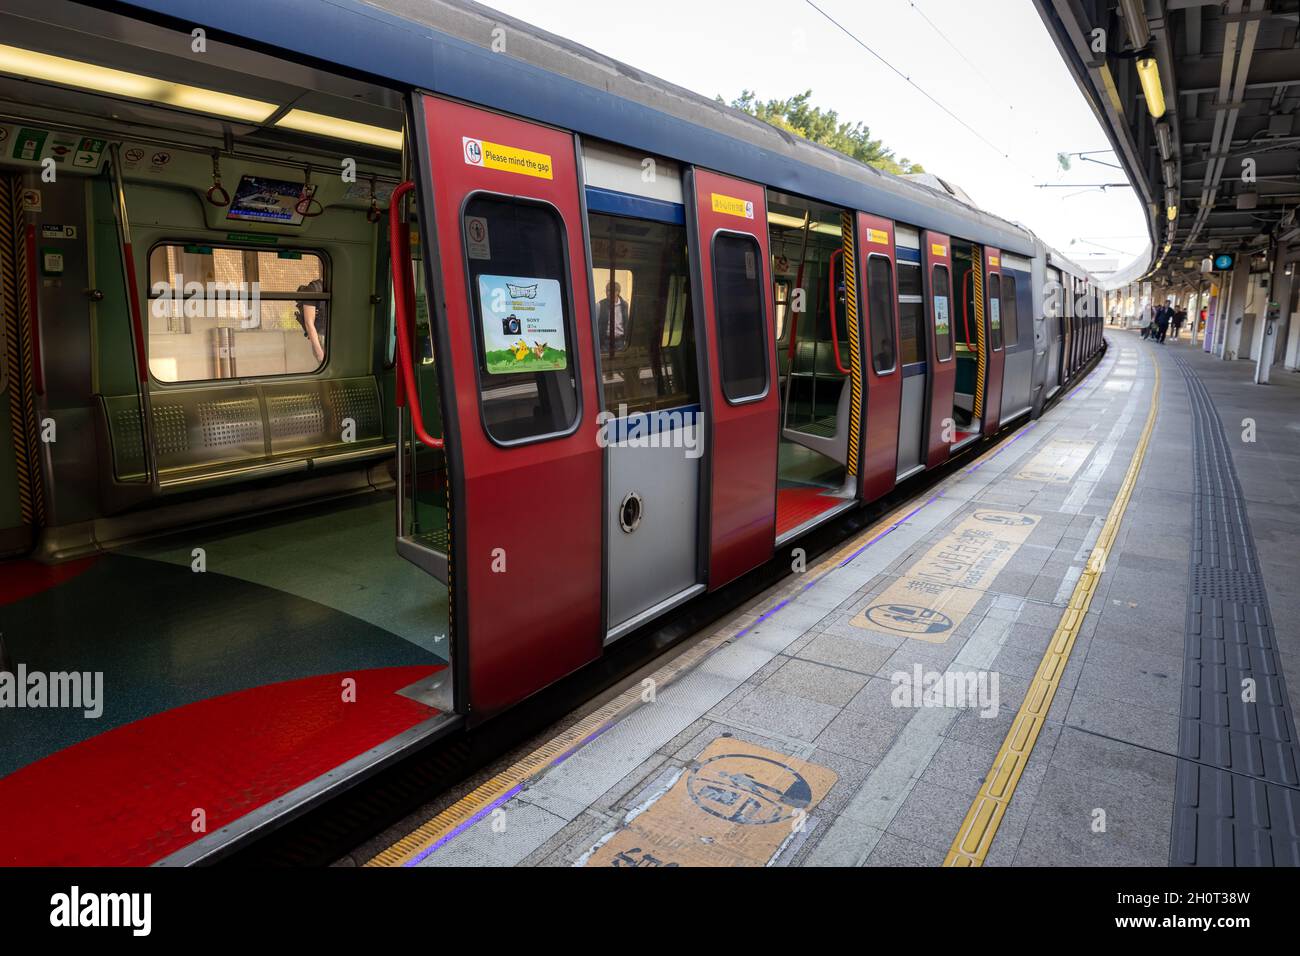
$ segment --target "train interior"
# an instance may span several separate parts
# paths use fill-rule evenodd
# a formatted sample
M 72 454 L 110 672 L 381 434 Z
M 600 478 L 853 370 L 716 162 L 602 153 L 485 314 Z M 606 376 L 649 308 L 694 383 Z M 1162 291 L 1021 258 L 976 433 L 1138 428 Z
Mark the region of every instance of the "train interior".
M 342 765 L 377 760 L 444 721 L 445 695 L 434 688 L 449 656 L 446 585 L 396 553 L 394 538 L 445 539 L 446 483 L 440 452 L 408 450 L 394 413 L 394 337 L 384 212 L 401 171 L 402 107 L 398 93 L 209 41 L 200 56 L 174 47 L 177 34 L 102 12 L 77 9 L 59 31 L 7 12 L 0 21 L 0 298 L 6 359 L 0 405 L 0 667 L 100 673 L 112 706 L 91 720 L 78 711 L 9 710 L 0 726 L 0 818 L 42 821 L 5 848 L 5 860 L 152 862 L 297 792 L 319 786 Z M 427 422 L 438 428 L 438 406 L 427 326 L 418 336 L 416 377 Z M 96 35 L 96 63 L 81 62 L 85 30 Z M 132 72 L 148 59 L 150 77 Z
M 777 537 L 832 516 L 855 493 L 847 475 L 851 357 L 845 302 L 844 247 L 839 208 L 769 190 L 768 213 L 774 287 L 777 352 L 782 404 L 778 467 Z
M 982 339 L 983 314 L 982 303 L 976 293 L 976 283 L 980 281 L 981 250 L 968 242 L 953 238 L 952 249 L 954 293 L 953 300 L 958 311 L 951 322 L 956 371 L 953 405 L 954 435 L 952 442 L 956 448 L 978 437 L 981 423 L 977 408 L 981 408 L 983 383 L 980 374 L 980 351 L 983 346 Z

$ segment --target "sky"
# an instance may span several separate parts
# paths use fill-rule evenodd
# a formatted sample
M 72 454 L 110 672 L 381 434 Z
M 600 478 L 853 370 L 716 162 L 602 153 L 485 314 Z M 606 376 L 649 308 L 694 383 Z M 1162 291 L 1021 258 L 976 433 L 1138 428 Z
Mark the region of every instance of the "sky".
M 1140 204 L 1131 188 L 1094 189 L 1093 184 L 1127 182 L 1123 170 L 1074 158 L 1070 171 L 1062 171 L 1056 154 L 1108 149 L 1108 141 L 1029 0 L 813 0 L 817 5 L 899 71 L 893 71 L 803 0 L 491 0 L 491 7 L 710 98 L 719 94 L 729 101 L 748 87 L 761 99 L 785 98 L 811 87 L 814 105 L 836 110 L 842 120 L 861 121 L 896 154 L 963 188 L 981 208 L 1026 226 L 1080 264 L 1124 266 L 1144 251 L 1148 241 Z M 1094 157 L 1110 164 L 1118 161 L 1108 150 Z

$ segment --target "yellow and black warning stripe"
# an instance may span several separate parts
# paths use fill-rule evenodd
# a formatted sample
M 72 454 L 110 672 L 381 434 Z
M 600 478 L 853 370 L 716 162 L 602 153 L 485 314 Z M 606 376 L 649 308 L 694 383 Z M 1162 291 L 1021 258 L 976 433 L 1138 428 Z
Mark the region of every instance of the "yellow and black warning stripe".
M 984 256 L 982 247 L 973 246 L 971 263 L 974 305 L 976 323 L 976 343 L 977 365 L 976 384 L 973 405 L 973 419 L 978 420 L 982 419 L 985 393 L 987 365 L 985 334 L 984 275 Z
M 850 344 L 850 417 L 848 443 L 847 475 L 851 477 L 858 475 L 862 402 L 863 376 L 858 319 L 858 301 L 856 279 L 856 247 L 854 233 L 853 212 L 845 211 L 841 215 L 841 228 L 845 290 L 847 338 Z
M 35 526 L 43 521 L 44 512 L 37 425 L 31 310 L 35 305 L 30 299 L 27 277 L 29 268 L 21 178 L 15 175 L 0 175 L 0 317 L 4 330 L 5 356 L 9 380 L 9 409 L 16 467 L 16 480 L 21 520 L 24 525 Z

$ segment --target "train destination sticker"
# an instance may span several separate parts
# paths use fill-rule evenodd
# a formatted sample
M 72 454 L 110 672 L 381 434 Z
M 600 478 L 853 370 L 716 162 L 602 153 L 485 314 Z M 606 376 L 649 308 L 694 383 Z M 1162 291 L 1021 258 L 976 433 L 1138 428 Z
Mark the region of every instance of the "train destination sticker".
M 568 364 L 565 346 L 563 305 L 560 284 L 556 279 L 482 274 L 477 277 L 486 369 L 491 374 L 564 370 Z
M 652 796 L 625 817 L 620 827 L 603 837 L 580 862 L 586 866 L 641 867 L 766 867 L 806 826 L 807 817 L 839 779 L 837 773 L 825 767 L 725 736 L 710 743 L 686 769 L 676 771 Z
M 553 164 L 551 155 L 462 136 L 463 157 L 466 164 L 549 180 L 553 179 Z
M 867 242 L 874 244 L 888 245 L 888 233 L 884 230 L 869 228 L 867 231 Z
M 1065 439 L 1056 439 L 1044 446 L 1016 475 L 1016 479 L 1058 483 L 1069 483 L 1090 455 L 1096 443 L 1092 441 Z
M 932 243 L 931 248 L 931 252 L 933 256 L 942 258 L 947 256 L 947 252 L 946 246 L 942 245 L 943 244 Z
M 754 217 L 753 202 L 738 198 L 716 193 L 711 193 L 712 210 L 717 213 L 744 218 L 752 220 Z
M 963 520 L 949 535 L 932 547 L 897 580 L 890 585 L 850 622 L 855 627 L 935 643 L 945 643 L 1039 522 L 1039 516 L 982 509 Z

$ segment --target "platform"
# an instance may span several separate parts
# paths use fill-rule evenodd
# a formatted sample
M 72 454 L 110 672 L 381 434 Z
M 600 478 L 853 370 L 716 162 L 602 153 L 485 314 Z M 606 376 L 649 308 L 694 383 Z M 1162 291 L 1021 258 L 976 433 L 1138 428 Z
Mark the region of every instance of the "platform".
M 1133 333 L 1107 329 L 1109 349 L 1099 366 L 1047 413 L 807 570 L 790 578 L 616 693 L 569 717 L 560 734 L 534 742 L 339 862 L 370 865 L 805 866 L 846 865 L 1186 865 L 1300 863 L 1300 799 L 1295 722 L 1300 637 L 1294 541 L 1300 529 L 1300 384 L 1288 378 L 1264 389 L 1250 385 L 1250 363 L 1222 363 L 1183 343 L 1149 344 Z M 1254 419 L 1256 442 L 1242 442 L 1245 418 Z

